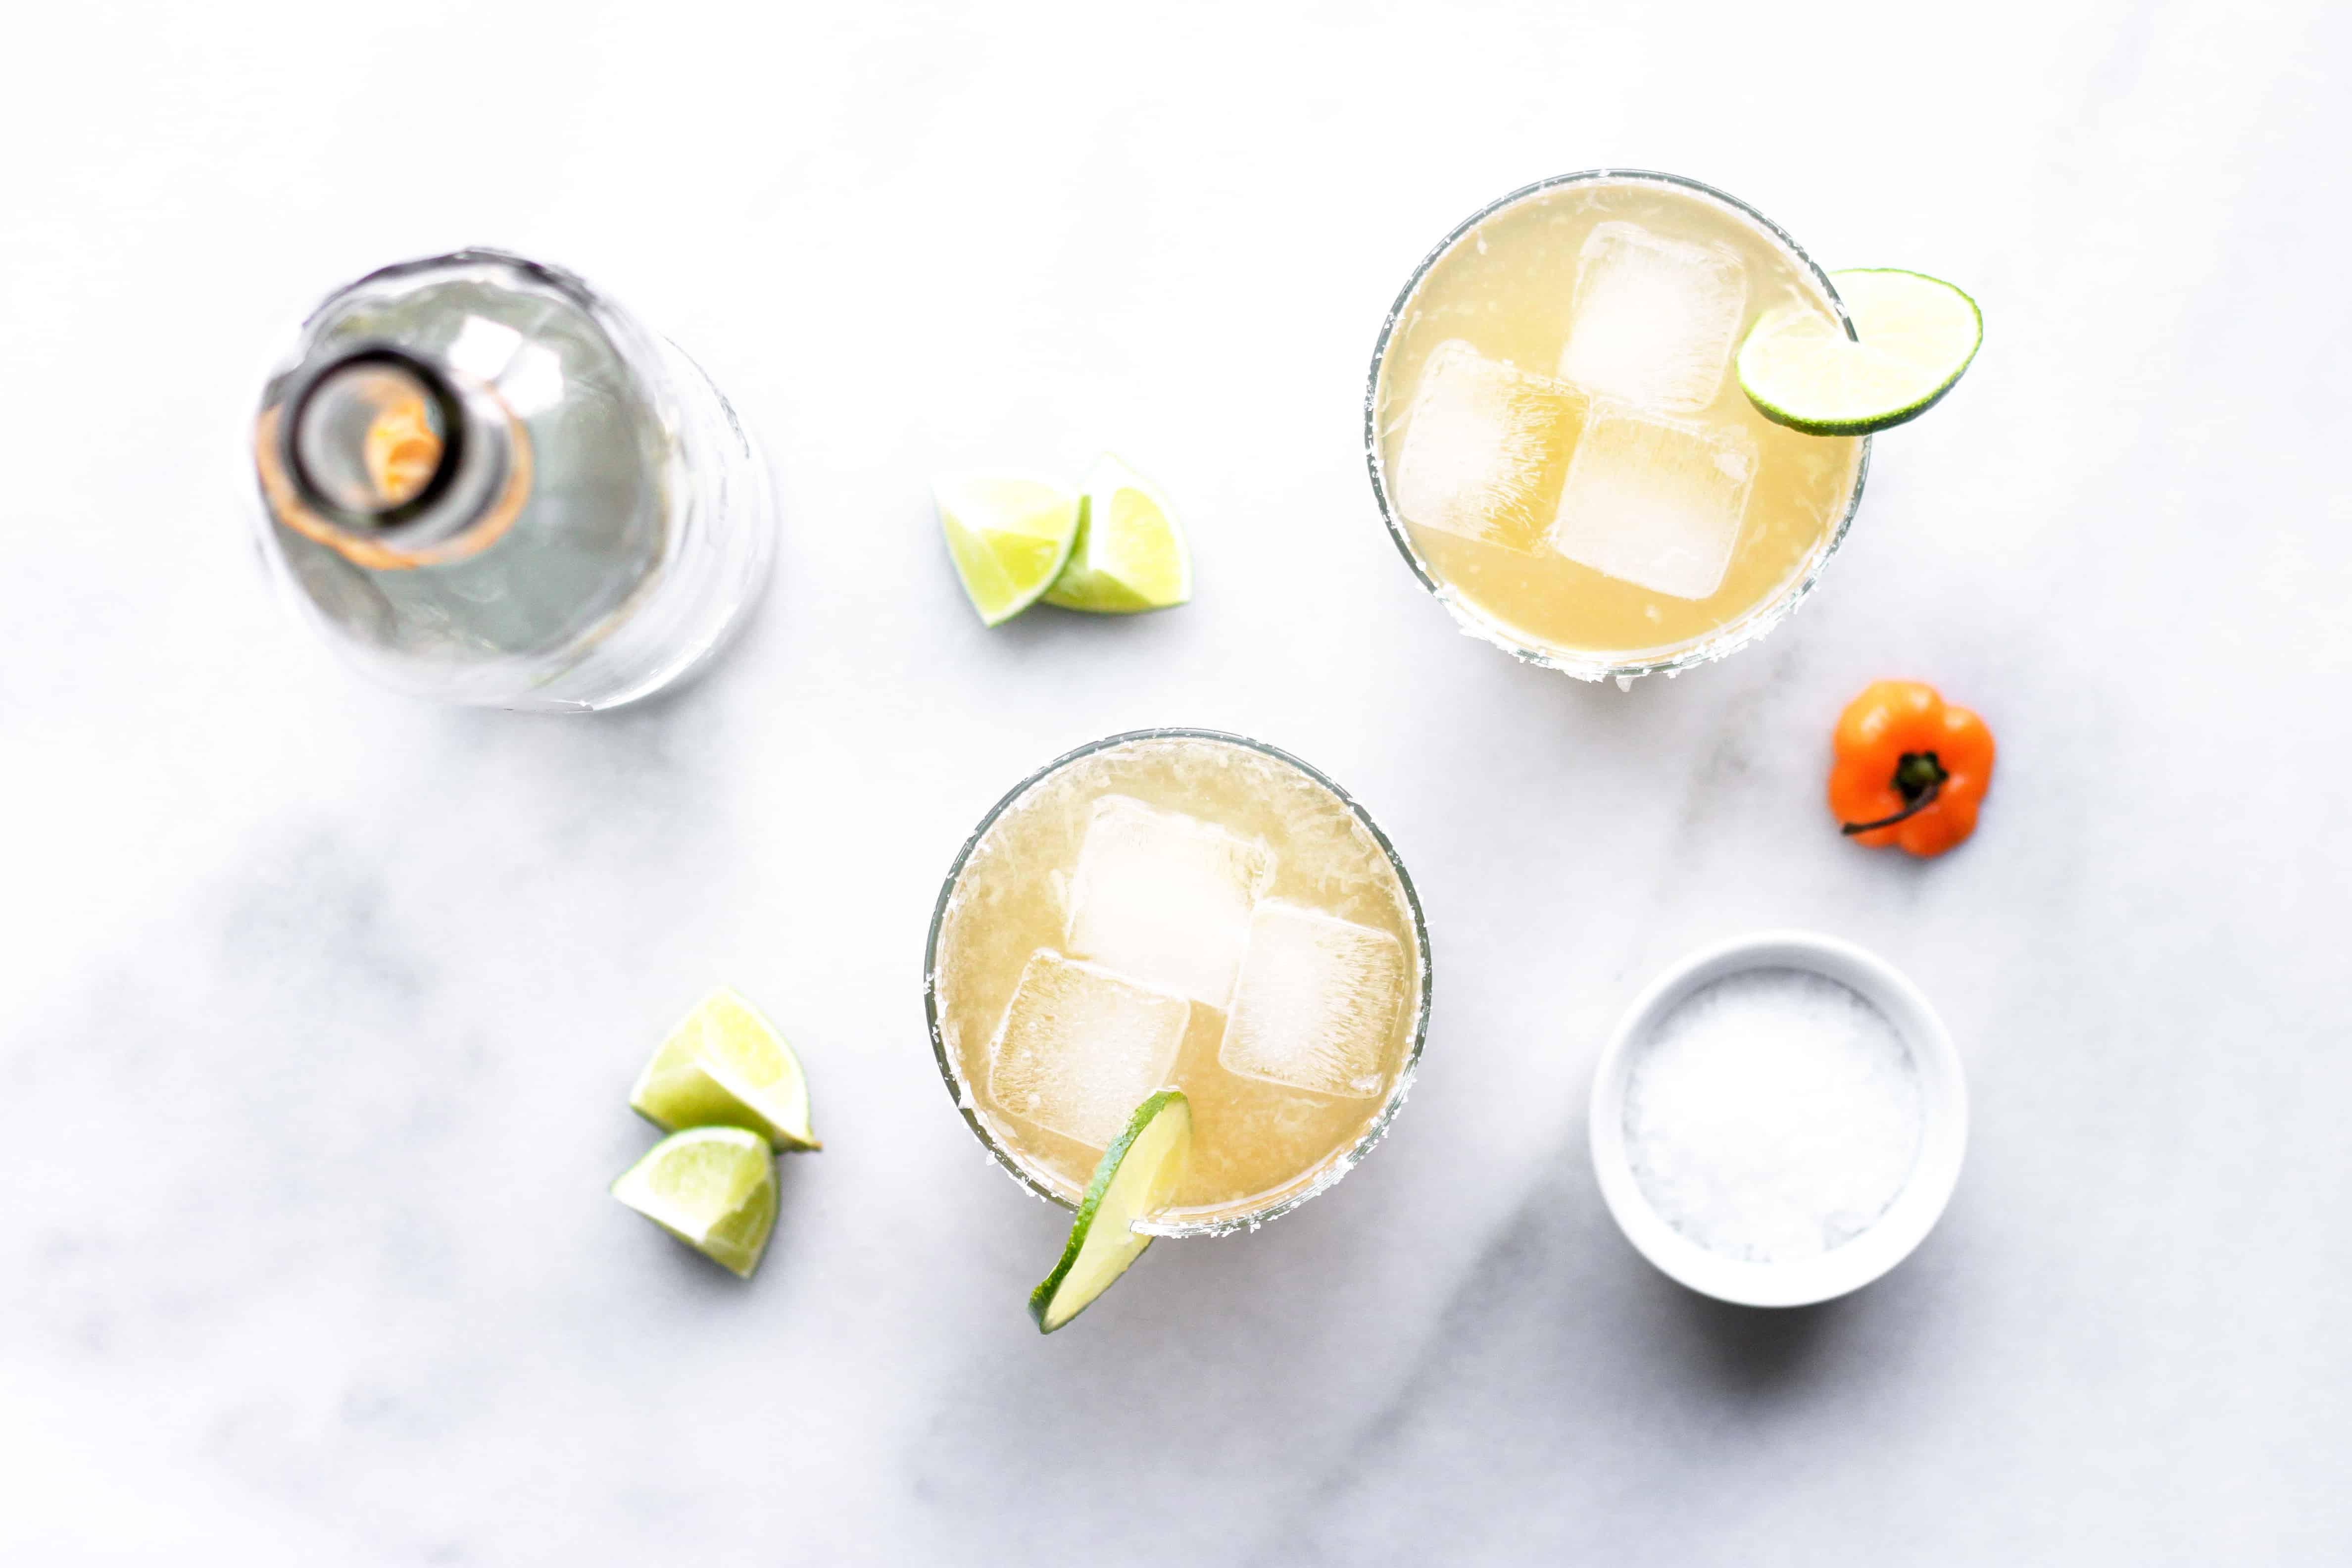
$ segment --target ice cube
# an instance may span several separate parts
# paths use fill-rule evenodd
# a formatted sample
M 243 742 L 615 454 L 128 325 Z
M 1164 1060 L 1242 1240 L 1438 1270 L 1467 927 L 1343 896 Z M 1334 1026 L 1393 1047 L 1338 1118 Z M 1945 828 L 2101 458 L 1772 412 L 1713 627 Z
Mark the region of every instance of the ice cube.
M 1185 1034 L 1191 1006 L 1182 996 L 1142 984 L 1095 964 L 1070 960 L 1049 950 L 1038 950 L 1027 961 L 991 1046 L 987 1099 L 999 1109 L 1098 1150 L 1108 1146 L 1145 1098 L 1165 1086 Z
M 1411 408 L 1396 469 L 1395 496 L 1399 515 L 1420 527 L 1529 552 L 1538 549 L 1574 437 L 1582 401 L 1570 387 L 1483 356 L 1465 341 L 1450 340 L 1438 345 L 1427 363 Z
M 1326 1094 L 1363 1099 L 1381 1092 L 1384 1058 L 1407 993 L 1406 954 L 1393 935 L 1284 900 L 1268 899 L 1258 905 L 1249 925 L 1249 943 L 1220 1048 L 1219 1062 L 1231 1073 Z
M 1074 955 L 1099 962 L 1119 973 L 1220 1008 L 1227 1004 L 1246 935 L 1251 908 L 1274 876 L 1274 857 L 1264 847 L 1189 816 L 1159 809 L 1125 796 L 1108 795 L 1096 802 L 1076 868 L 1066 940 Z
M 1737 542 L 1758 458 L 1753 437 L 1738 426 L 1710 426 L 1651 417 L 1630 410 L 1597 406 L 1571 463 L 1550 540 L 1559 553 L 1611 576 L 1664 595 L 1692 600 L 1709 598 L 1720 584 Z
M 1558 366 L 1559 375 L 1595 396 L 1669 412 L 1696 412 L 1715 401 L 1745 314 L 1747 288 L 1744 268 L 1736 254 L 1715 245 L 1664 238 L 1632 223 L 1608 222 L 1595 226 L 1580 249 L 1570 330 Z

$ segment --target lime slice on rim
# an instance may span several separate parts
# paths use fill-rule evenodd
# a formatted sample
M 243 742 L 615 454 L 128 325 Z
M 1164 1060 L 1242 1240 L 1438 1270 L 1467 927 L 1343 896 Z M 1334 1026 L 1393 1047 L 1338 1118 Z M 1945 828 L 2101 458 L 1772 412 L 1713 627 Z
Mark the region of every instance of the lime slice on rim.
M 1975 302 L 1957 287 L 1920 274 L 1895 269 L 1852 269 L 1830 274 L 1853 321 L 1857 340 L 1848 338 L 1832 321 L 1808 310 L 1785 308 L 1761 317 L 1739 348 L 1736 366 L 1742 389 L 1765 417 L 1808 434 L 1851 437 L 1883 430 L 1916 418 L 1947 394 L 1969 366 L 1980 342 L 1983 324 Z
M 1042 1333 L 1050 1333 L 1070 1321 L 1115 1281 L 1150 1247 L 1152 1237 L 1133 1233 L 1133 1225 L 1167 1206 L 1190 1155 L 1192 1114 L 1182 1092 L 1166 1089 L 1143 1100 L 1123 1132 L 1107 1149 L 1082 1199 L 1066 1248 L 1055 1268 L 1032 1294 L 1028 1307 Z
M 1069 560 L 1079 525 L 1079 498 L 1066 486 L 1031 474 L 974 473 L 943 477 L 934 481 L 934 495 L 948 545 L 966 594 L 985 625 L 994 626 L 1020 613 L 1045 593 Z
M 821 1147 L 811 1128 L 809 1095 L 804 1072 L 788 1043 L 756 1008 L 730 987 L 713 990 L 670 1032 L 644 1068 L 630 1092 L 630 1106 L 667 1131 L 713 1125 L 737 1126 L 760 1134 L 779 1151 L 813 1151 Z
M 1091 613 L 1127 614 L 1173 606 L 1189 601 L 1192 587 L 1191 561 L 1182 531 L 1166 500 L 1154 486 L 1112 455 L 1099 457 L 1086 482 L 1077 544 L 1067 563 L 1043 596 L 1048 605 Z
M 733 1127 L 704 1127 L 676 1133 L 662 1141 L 611 1185 L 612 1195 L 740 1277 L 749 1278 L 759 1264 L 777 1215 L 777 1196 L 772 1152 L 759 1134 Z

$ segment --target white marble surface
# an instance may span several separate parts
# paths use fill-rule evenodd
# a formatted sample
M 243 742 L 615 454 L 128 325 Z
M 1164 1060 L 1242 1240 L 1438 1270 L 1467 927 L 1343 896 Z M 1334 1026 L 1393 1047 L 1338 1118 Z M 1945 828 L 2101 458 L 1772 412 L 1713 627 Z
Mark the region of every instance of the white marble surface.
M 0 114 L 0 423 L 10 456 L 0 597 L 0 1555 L 12 1562 L 586 1563 L 2314 1563 L 2352 1556 L 2347 878 L 2352 513 L 2344 479 L 2348 13 L 2322 4 L 1907 7 L 1433 5 L 701 8 L 413 6 L 47 7 L 12 37 Z M 1359 384 L 1381 310 L 1422 249 L 1474 205 L 1531 177 L 1610 162 L 1686 171 L 1748 197 L 1832 265 L 1914 264 L 1966 282 L 1991 321 L 1979 365 L 1933 418 L 1882 439 L 1857 529 L 1806 612 L 1734 662 L 1622 695 L 1517 666 L 1454 633 L 1379 529 L 1359 455 Z M 1387 1146 L 1337 1191 L 1255 1237 L 1165 1246 L 1079 1326 L 1042 1342 L 1021 1310 L 1061 1221 L 988 1167 L 939 1086 L 922 1029 L 919 955 L 936 882 L 973 820 L 1023 770 L 1078 741 L 1154 721 L 1250 731 L 1328 767 L 1378 813 L 1417 877 L 1435 934 L 1435 1013 L 1422 1083 Z M 591 272 L 701 357 L 768 441 L 790 520 L 774 594 L 735 656 L 684 694 L 592 721 L 435 711 L 351 682 L 268 601 L 244 541 L 236 429 L 262 362 L 308 299 L 368 264 L 475 239 L 541 253 Z M 1579 1120 L 1601 1036 L 1643 979 L 1701 940 L 1781 922 L 1855 937 L 1905 966 L 1946 1011 L 1972 1075 L 1975 1139 L 1952 1210 L 1918 1256 L 1859 1298 L 1798 1314 L 1715 1309 L 1647 1270 L 1602 1214 Z M 621 1096 L 660 1027 L 720 977 L 763 998 L 803 1047 L 828 1151 L 789 1163 L 780 1237 L 743 1288 L 610 1202 L 603 1185 L 650 1141 Z M 960 602 L 924 495 L 950 463 L 1081 464 L 1108 445 L 1160 478 L 1191 511 L 1198 603 L 1131 623 L 1042 614 L 984 634 Z M 1827 725 L 1853 689 L 1888 672 L 1928 677 L 1990 715 L 2004 750 L 1978 840 L 1927 866 L 1840 843 L 1820 805 Z

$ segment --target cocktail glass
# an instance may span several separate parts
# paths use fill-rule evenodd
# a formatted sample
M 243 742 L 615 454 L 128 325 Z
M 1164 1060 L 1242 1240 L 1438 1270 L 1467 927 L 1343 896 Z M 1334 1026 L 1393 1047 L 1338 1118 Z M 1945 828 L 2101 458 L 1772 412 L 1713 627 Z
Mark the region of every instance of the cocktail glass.
M 1328 1189 L 1359 1163 L 1384 1135 L 1411 1089 L 1426 1034 L 1432 975 L 1425 920 L 1409 876 L 1389 839 L 1367 812 L 1333 780 L 1297 757 L 1257 740 L 1209 729 L 1160 728 L 1114 734 L 1055 758 L 1021 782 L 986 814 L 961 849 L 940 892 L 927 941 L 924 995 L 929 1033 L 942 1079 L 973 1134 L 1009 1174 L 1035 1195 L 1065 1207 L 1074 1207 L 1084 1183 L 1049 1169 L 1045 1162 L 1024 1151 L 1017 1126 L 986 1101 L 971 1070 L 982 1048 L 952 1018 L 943 983 L 960 956 L 942 945 L 956 941 L 958 896 L 977 853 L 1034 793 L 1074 766 L 1117 752 L 1114 762 L 1149 757 L 1139 747 L 1229 748 L 1293 773 L 1335 812 L 1345 812 L 1372 849 L 1366 858 L 1384 876 L 1392 876 L 1410 986 L 1402 1005 L 1402 1044 L 1376 1100 L 1363 1103 L 1361 1127 L 1342 1143 L 1306 1162 L 1295 1176 L 1244 1202 L 1183 1210 L 1135 1227 L 1156 1237 L 1214 1236 L 1255 1227 Z M 1220 1136 L 1215 1115 L 1196 1108 L 1195 1150 Z
M 1487 232 L 1496 219 L 1528 205 L 1600 192 L 1654 193 L 1664 200 L 1702 203 L 1779 258 L 1815 304 L 1853 330 L 1829 277 L 1777 226 L 1738 199 L 1690 179 L 1646 171 L 1594 169 L 1556 176 L 1512 192 L 1476 212 L 1449 233 L 1413 270 L 1383 322 L 1370 370 L 1365 400 L 1365 440 L 1375 500 L 1400 552 L 1420 583 L 1448 609 L 1465 631 L 1522 659 L 1592 680 L 1614 677 L 1624 686 L 1637 676 L 1680 671 L 1726 656 L 1757 640 L 1787 618 L 1811 591 L 1844 536 L 1858 506 L 1867 468 L 1869 439 L 1803 437 L 1770 426 L 1768 439 L 1821 441 L 1822 449 L 1852 447 L 1851 476 L 1838 501 L 1827 509 L 1819 535 L 1769 591 L 1698 634 L 1641 647 L 1576 647 L 1535 636 L 1489 610 L 1427 558 L 1398 509 L 1393 470 L 1412 390 L 1385 384 L 1402 332 L 1431 332 L 1415 316 L 1433 273 L 1468 247 L 1484 257 Z M 1740 407 L 1735 379 L 1718 409 Z

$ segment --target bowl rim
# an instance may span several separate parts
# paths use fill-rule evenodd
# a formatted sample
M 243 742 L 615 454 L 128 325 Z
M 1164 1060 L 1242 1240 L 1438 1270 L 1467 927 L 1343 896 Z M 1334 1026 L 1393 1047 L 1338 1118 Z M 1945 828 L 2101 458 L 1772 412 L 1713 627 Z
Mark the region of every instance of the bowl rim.
M 1604 1202 L 1621 1230 L 1643 1258 L 1682 1285 L 1718 1300 L 1756 1307 L 1794 1307 L 1822 1302 L 1850 1293 L 1884 1276 L 1911 1253 L 1937 1223 L 1954 1189 L 1965 1153 L 1969 1117 L 1964 1071 L 1948 1031 L 1918 986 L 1888 962 L 1854 943 L 1819 932 L 1777 928 L 1738 936 L 1694 950 L 1654 977 L 1626 1009 L 1598 1060 L 1592 1082 L 1588 1118 L 1591 1155 Z M 1910 1049 L 1923 1089 L 1923 1129 L 1919 1152 L 1905 1184 L 1884 1214 L 1864 1231 L 1838 1247 L 1814 1257 L 1769 1263 L 1715 1254 L 1674 1228 L 1652 1207 L 1634 1177 L 1624 1146 L 1623 1101 L 1634 1048 L 1667 1010 L 1702 987 L 1733 973 L 1769 968 L 1797 968 L 1845 984 L 1879 1008 Z

